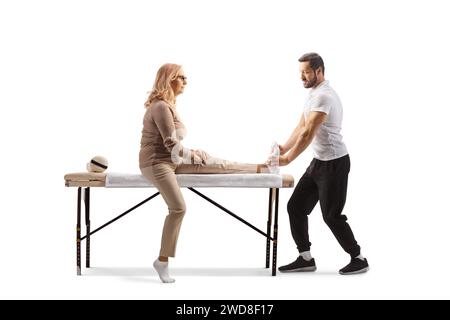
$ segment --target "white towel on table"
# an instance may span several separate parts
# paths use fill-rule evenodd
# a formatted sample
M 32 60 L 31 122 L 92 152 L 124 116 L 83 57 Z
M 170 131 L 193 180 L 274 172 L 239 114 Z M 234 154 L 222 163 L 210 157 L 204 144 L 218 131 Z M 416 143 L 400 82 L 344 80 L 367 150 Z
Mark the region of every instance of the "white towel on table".
M 265 174 L 261 173 L 250 174 L 246 173 L 244 174 L 177 174 L 177 180 L 180 187 L 233 187 L 237 188 L 241 187 L 256 188 L 282 188 L 282 176 L 278 174 Z M 134 174 L 113 172 L 109 172 L 106 177 L 105 186 L 111 188 L 117 187 L 119 188 L 148 187 L 154 187 L 145 177 L 140 174 Z

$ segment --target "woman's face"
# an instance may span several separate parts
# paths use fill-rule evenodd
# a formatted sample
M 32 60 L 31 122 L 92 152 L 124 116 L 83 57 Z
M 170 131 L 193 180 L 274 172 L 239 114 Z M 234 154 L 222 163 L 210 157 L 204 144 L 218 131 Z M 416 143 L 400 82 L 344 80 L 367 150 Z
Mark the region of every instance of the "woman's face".
M 171 82 L 171 86 L 175 96 L 177 96 L 182 93 L 183 93 L 185 87 L 187 83 L 187 79 L 182 69 L 180 69 L 179 73 L 178 71 L 178 76 Z

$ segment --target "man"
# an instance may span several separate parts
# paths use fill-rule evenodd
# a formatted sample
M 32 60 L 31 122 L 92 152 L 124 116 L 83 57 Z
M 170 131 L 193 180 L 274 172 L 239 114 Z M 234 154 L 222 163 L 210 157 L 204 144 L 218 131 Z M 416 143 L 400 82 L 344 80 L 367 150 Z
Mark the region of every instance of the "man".
M 278 268 L 282 272 L 307 271 L 316 271 L 315 260 L 311 257 L 308 230 L 308 216 L 319 201 L 325 223 L 330 228 L 340 245 L 351 257 L 350 263 L 339 271 L 340 274 L 353 274 L 365 272 L 369 269 L 367 260 L 361 255 L 360 247 L 355 239 L 346 217 L 342 212 L 346 200 L 347 182 L 350 169 L 350 159 L 345 145 L 340 134 L 343 112 L 339 97 L 324 78 L 324 62 L 318 53 L 308 53 L 299 58 L 301 77 L 304 87 L 311 89 L 305 103 L 304 110 L 300 122 L 284 145 L 279 145 L 280 153 L 279 162 L 280 166 L 287 165 L 295 159 L 312 143 L 314 158 L 295 188 L 287 207 L 289 216 L 292 235 L 300 253 L 299 257 L 292 263 Z

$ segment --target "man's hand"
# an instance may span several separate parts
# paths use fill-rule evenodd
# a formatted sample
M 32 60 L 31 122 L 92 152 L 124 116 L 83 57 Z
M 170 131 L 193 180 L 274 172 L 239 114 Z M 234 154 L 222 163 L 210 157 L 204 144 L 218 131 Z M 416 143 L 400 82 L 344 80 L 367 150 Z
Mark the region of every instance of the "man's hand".
M 280 151 L 280 155 L 284 155 L 288 150 L 286 150 L 286 148 L 282 145 L 278 145 Z
M 276 157 L 272 156 L 269 156 L 265 163 L 265 164 L 269 166 L 274 163 L 277 163 L 278 166 L 284 166 L 289 164 L 290 163 L 287 156 L 286 155 L 280 156 L 279 156 L 277 160 Z
M 289 164 L 290 163 L 288 159 L 288 156 L 287 155 L 283 155 L 279 157 L 279 166 L 285 166 Z

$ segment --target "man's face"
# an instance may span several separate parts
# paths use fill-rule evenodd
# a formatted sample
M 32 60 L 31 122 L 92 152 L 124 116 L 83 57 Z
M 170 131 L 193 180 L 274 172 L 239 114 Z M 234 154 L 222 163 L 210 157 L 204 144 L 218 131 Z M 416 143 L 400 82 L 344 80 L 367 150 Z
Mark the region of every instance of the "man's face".
M 304 88 L 311 88 L 315 86 L 317 82 L 317 76 L 313 69 L 310 66 L 309 60 L 305 62 L 300 62 L 300 69 L 301 79 L 303 83 Z M 316 70 L 317 71 L 320 69 Z

